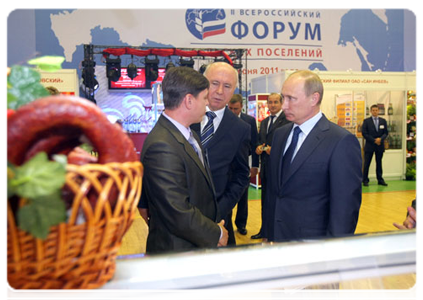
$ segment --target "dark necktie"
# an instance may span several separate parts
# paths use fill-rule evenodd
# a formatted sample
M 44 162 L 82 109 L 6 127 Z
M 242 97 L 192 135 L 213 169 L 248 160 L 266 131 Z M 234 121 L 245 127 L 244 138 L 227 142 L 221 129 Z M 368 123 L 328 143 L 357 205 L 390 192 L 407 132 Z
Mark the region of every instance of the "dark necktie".
M 192 132 L 190 132 L 190 135 L 188 141 L 194 149 L 200 159 L 204 166 L 203 158 L 200 146 L 199 146 L 197 141 L 193 136 Z
M 288 174 L 289 168 L 290 167 L 294 152 L 298 142 L 298 138 L 300 133 L 301 133 L 301 130 L 299 126 L 295 127 L 290 145 L 285 153 L 283 157 L 282 164 L 282 171 L 281 169 L 282 174 L 281 178 L 282 178 Z
M 214 133 L 214 129 L 213 120 L 216 116 L 215 112 L 209 111 L 205 113 L 208 117 L 208 121 L 201 134 L 201 142 L 204 147 L 208 142 L 209 142 L 212 137 Z
M 273 115 L 271 115 L 270 118 L 270 123 L 268 128 L 267 133 L 269 133 L 271 128 L 272 127 L 275 116 Z

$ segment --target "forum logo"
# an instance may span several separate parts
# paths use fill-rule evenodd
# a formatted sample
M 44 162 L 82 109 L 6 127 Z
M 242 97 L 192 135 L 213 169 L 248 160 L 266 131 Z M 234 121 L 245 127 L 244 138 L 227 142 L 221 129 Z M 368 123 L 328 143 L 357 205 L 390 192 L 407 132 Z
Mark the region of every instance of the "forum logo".
M 188 9 L 186 12 L 186 24 L 188 29 L 194 36 L 200 40 L 203 40 L 208 37 L 218 35 L 225 33 L 226 29 L 226 25 L 225 21 L 226 15 L 224 9 Z

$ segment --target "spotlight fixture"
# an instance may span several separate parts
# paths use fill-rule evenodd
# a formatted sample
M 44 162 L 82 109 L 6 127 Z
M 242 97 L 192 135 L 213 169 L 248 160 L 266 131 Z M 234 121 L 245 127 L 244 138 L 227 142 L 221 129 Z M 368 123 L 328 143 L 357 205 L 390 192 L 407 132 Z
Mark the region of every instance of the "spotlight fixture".
M 137 75 L 137 66 L 135 64 L 131 63 L 130 63 L 127 68 L 127 76 L 132 80 L 136 77 L 137 77 L 138 73 Z
M 188 67 L 193 68 L 194 62 L 194 60 L 192 58 L 188 59 L 184 59 L 182 56 L 180 59 L 180 64 L 181 66 L 185 66 Z
M 106 61 L 106 70 L 107 78 L 114 82 L 117 82 L 121 76 L 121 60 L 119 57 L 115 59 L 107 58 Z
M 175 65 L 171 60 L 166 66 L 165 68 L 166 72 L 169 68 L 174 67 L 175 67 Z
M 206 64 L 202 64 L 200 68 L 199 67 L 199 71 L 201 74 L 205 74 L 204 73 L 208 65 Z
M 157 80 L 158 76 L 158 68 L 159 60 L 156 55 L 155 58 L 151 58 L 145 57 L 145 70 L 146 80 L 149 81 L 153 81 Z

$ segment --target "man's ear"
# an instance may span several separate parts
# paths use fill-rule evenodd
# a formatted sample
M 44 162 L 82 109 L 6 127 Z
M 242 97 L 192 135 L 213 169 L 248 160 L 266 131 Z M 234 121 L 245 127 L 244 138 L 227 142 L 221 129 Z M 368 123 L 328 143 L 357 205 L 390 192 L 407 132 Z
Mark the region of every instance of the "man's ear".
M 188 95 L 185 95 L 182 102 L 188 110 L 191 110 L 194 103 L 193 100 L 194 102 L 193 96 L 190 94 L 186 94 Z
M 320 94 L 318 92 L 314 92 L 311 97 L 311 99 L 313 106 L 319 105 Z

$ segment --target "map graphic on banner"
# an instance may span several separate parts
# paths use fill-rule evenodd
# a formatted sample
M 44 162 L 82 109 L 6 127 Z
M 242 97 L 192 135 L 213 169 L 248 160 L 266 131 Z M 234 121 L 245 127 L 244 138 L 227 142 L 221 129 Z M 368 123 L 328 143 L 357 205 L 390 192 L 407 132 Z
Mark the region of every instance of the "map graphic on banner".
M 36 49 L 38 53 L 62 55 L 66 58 L 66 67 L 73 68 L 77 67 L 83 57 L 82 44 L 127 46 L 206 48 L 244 48 L 248 50 L 248 69 L 244 71 L 251 77 L 277 72 L 287 69 L 307 68 L 333 71 L 350 69 L 358 71 L 404 71 L 404 23 L 404 10 L 309 10 L 278 9 L 226 10 L 220 9 L 158 10 L 81 10 L 36 10 Z M 157 26 L 165 20 L 168 26 Z
M 315 69 L 333 71 L 404 71 L 404 9 L 397 8 L 393 9 L 345 8 L 336 9 L 248 8 L 229 8 L 151 9 L 147 8 L 121 9 L 92 9 L 88 8 L 72 9 L 35 8 L 36 36 L 36 51 L 41 55 L 61 55 L 66 58 L 63 68 L 74 68 L 81 72 L 80 64 L 83 59 L 83 44 L 103 45 L 182 48 L 242 48 L 246 50 L 247 64 L 241 70 L 247 77 L 248 82 L 244 88 L 249 94 L 251 78 L 294 69 Z M 122 65 L 129 64 L 131 57 L 125 54 L 122 58 Z M 104 64 L 100 56 L 94 56 L 98 66 Z M 143 65 L 143 58 L 135 58 L 134 63 Z M 164 63 L 164 57 L 159 62 Z
M 248 95 L 251 89 L 250 81 L 256 77 L 297 69 L 315 69 L 333 71 L 411 71 L 405 69 L 404 36 L 404 24 L 408 19 L 403 16 L 409 12 L 404 10 L 364 9 L 327 9 L 317 10 L 276 8 L 271 9 L 116 9 L 34 10 L 35 22 L 35 49 L 37 56 L 48 55 L 57 55 L 66 57 L 62 67 L 66 69 L 76 69 L 80 78 L 81 72 L 81 63 L 84 58 L 84 44 L 115 46 L 127 46 L 168 48 L 225 49 L 243 48 L 248 62 L 240 69 L 247 79 L 243 90 Z M 123 95 L 109 92 L 104 69 L 105 63 L 101 55 L 95 55 L 96 73 L 100 86 L 96 95 L 97 103 L 105 111 L 117 118 L 128 115 L 141 115 L 140 106 L 151 105 L 151 96 L 148 92 Z M 143 68 L 144 58 L 122 54 L 122 67 L 132 62 Z M 19 13 L 13 11 L 8 18 L 19 18 Z M 169 58 L 159 57 L 161 66 L 165 64 Z M 415 60 L 411 68 L 415 69 Z

